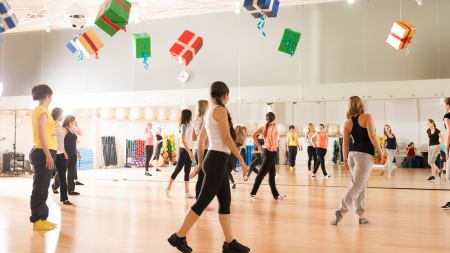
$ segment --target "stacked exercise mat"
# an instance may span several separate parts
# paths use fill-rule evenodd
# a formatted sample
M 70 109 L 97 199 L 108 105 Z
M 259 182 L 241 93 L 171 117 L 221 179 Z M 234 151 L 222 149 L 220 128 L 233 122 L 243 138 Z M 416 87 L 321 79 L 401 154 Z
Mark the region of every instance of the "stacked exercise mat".
M 78 166 L 77 166 L 79 170 L 92 170 L 93 168 L 93 150 L 91 149 L 78 149 L 79 155 L 80 153 L 80 158 L 78 161 Z
M 103 136 L 102 138 L 101 136 L 102 146 L 102 150 L 104 162 L 105 167 L 106 166 L 117 166 L 117 151 L 115 137 L 113 136 Z
M 127 138 L 126 143 L 126 167 L 144 167 L 145 165 L 145 140 L 128 140 Z

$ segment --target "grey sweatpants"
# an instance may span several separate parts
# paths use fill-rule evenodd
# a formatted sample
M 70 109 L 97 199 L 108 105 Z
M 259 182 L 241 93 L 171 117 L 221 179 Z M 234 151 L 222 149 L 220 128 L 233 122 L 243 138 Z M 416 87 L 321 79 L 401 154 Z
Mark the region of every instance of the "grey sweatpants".
M 390 176 L 392 175 L 392 171 L 394 164 L 395 155 L 396 151 L 395 149 L 386 149 L 387 156 L 387 160 L 384 168 L 385 172 L 387 170 Z
M 446 165 L 446 177 L 448 182 L 450 182 L 450 155 L 448 160 L 447 158 Z
M 430 166 L 431 168 L 434 164 L 435 165 L 436 160 L 440 152 L 439 145 L 435 145 L 433 146 L 429 146 L 428 151 L 428 163 Z
M 352 180 L 349 187 L 342 200 L 340 210 L 341 214 L 344 214 L 350 210 L 354 205 L 356 208 L 356 213 L 361 216 L 365 211 L 365 188 L 367 184 L 374 162 L 374 157 L 366 153 L 358 152 L 350 152 L 348 156 L 348 161 L 351 173 Z

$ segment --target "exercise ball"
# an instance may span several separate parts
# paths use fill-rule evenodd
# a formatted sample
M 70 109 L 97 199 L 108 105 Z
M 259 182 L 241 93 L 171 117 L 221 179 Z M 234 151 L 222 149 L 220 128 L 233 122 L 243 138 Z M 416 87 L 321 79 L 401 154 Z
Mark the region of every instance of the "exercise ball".
M 169 120 L 172 121 L 178 121 L 180 116 L 180 111 L 176 109 L 171 109 L 170 111 L 170 115 Z
M 147 121 L 151 121 L 156 120 L 157 116 L 156 114 L 156 110 L 152 108 L 145 108 L 144 113 L 144 119 Z
M 128 115 L 128 111 L 127 108 L 117 108 L 116 110 L 115 119 L 118 120 L 124 120 L 126 119 Z
M 134 107 L 129 109 L 129 119 L 132 120 L 141 120 L 143 116 L 143 113 L 142 108 Z
M 157 120 L 160 121 L 167 121 L 169 118 L 169 111 L 165 108 L 160 108 L 158 109 Z
M 287 127 L 283 124 L 277 124 L 277 128 L 279 136 L 280 135 L 286 135 L 287 131 Z
M 114 110 L 111 108 L 103 108 L 99 110 L 99 114 L 100 118 L 105 119 L 112 119 L 114 115 Z
M 339 132 L 339 127 L 336 125 L 329 125 L 328 128 L 328 135 L 331 136 L 338 136 Z

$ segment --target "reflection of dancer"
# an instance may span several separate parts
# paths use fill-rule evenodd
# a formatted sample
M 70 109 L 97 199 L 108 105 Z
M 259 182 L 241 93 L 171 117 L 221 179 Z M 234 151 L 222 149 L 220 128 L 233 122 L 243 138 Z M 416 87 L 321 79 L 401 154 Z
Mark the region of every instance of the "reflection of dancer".
M 170 192 L 174 181 L 183 168 L 184 166 L 185 198 L 192 198 L 196 197 L 189 193 L 189 179 L 192 162 L 196 160 L 191 150 L 192 144 L 192 128 L 191 124 L 192 118 L 192 111 L 186 109 L 181 112 L 180 126 L 181 138 L 181 145 L 179 149 L 179 154 L 177 164 L 172 174 L 167 188 L 166 189 L 166 196 L 170 198 Z
M 297 153 L 297 150 L 300 150 L 300 146 L 298 140 L 298 136 L 296 132 L 295 131 L 295 126 L 291 125 L 290 127 L 289 125 L 289 131 L 287 135 L 288 154 L 289 160 L 289 166 L 291 171 L 295 169 Z
M 33 187 L 30 201 L 31 213 L 30 220 L 33 224 L 33 230 L 51 230 L 56 228 L 56 224 L 46 221 L 49 214 L 49 209 L 46 203 L 48 196 L 48 190 L 52 175 L 52 171 L 55 167 L 54 161 L 57 152 L 56 125 L 48 108 L 52 100 L 53 92 L 49 86 L 42 84 L 33 87 L 31 92 L 34 101 L 39 101 L 39 105 L 32 111 L 32 120 L 33 140 L 35 148 L 31 154 L 31 158 L 34 168 Z
M 315 127 L 313 123 L 309 123 L 308 126 L 307 133 L 306 131 L 305 137 L 307 145 L 308 161 L 308 170 L 311 176 L 312 172 L 311 168 L 312 162 L 313 160 L 315 165 L 317 158 L 317 156 L 313 144 L 315 141 L 315 139 L 313 139 L 313 136 L 315 136 L 315 131 L 316 133 Z M 314 170 L 314 165 L 313 168 Z
M 156 172 L 160 172 L 161 170 L 157 167 L 159 167 L 159 160 L 161 152 L 161 151 L 163 144 L 163 138 L 161 134 L 161 129 L 162 128 L 158 127 L 155 135 L 156 137 L 156 148 L 153 156 L 152 161 L 156 161 Z
M 351 175 L 351 183 L 341 202 L 341 206 L 335 214 L 336 215 L 331 224 L 336 225 L 342 220 L 343 216 L 352 206 L 356 206 L 356 212 L 359 216 L 359 224 L 366 224 L 370 222 L 365 216 L 365 190 L 374 162 L 375 148 L 383 161 L 384 154 L 378 142 L 375 130 L 375 125 L 373 117 L 369 114 L 365 114 L 365 109 L 363 101 L 360 97 L 354 96 L 349 99 L 348 105 L 347 118 L 344 127 L 343 142 L 344 164 L 345 168 L 349 170 Z M 354 141 L 350 142 L 350 135 Z
M 52 117 L 57 124 L 56 129 L 57 141 L 58 145 L 56 158 L 55 161 L 55 165 L 57 170 L 57 174 L 55 176 L 54 182 L 52 185 L 52 189 L 54 193 L 58 193 L 57 189 L 60 188 L 60 201 L 65 205 L 74 205 L 68 200 L 67 179 L 67 162 L 68 156 L 65 150 L 64 142 L 67 131 L 64 127 L 61 126 L 63 119 L 64 119 L 63 114 L 63 110 L 57 107 L 52 110 Z
M 62 126 L 66 129 L 66 134 L 64 140 L 64 147 L 67 154 L 67 167 L 68 173 L 67 177 L 68 183 L 68 189 L 69 195 L 78 195 L 81 193 L 75 192 L 75 185 L 76 166 L 78 157 L 77 146 L 77 142 L 78 136 L 74 130 L 76 125 L 77 125 L 75 117 L 71 115 L 67 115 L 65 118 Z
M 77 135 L 77 137 L 81 137 L 83 134 L 76 120 L 75 123 L 71 130 L 71 131 Z M 78 176 L 77 172 L 78 170 L 77 166 L 75 166 L 74 177 L 75 185 L 79 185 L 80 186 L 85 185 L 82 183 L 78 180 Z M 80 160 L 81 160 L 81 156 L 77 149 L 77 159 Z M 77 145 L 79 142 L 80 141 L 77 141 Z
M 447 97 L 444 101 L 444 109 L 446 114 L 444 115 L 445 129 L 446 127 L 447 137 L 445 142 L 446 146 L 445 148 L 446 156 L 446 177 L 448 182 L 450 182 L 450 97 Z M 450 209 L 450 202 L 448 202 L 443 206 L 441 207 L 444 209 Z
M 252 152 L 252 161 L 249 167 L 248 173 L 247 175 L 247 179 L 249 178 L 252 172 L 255 172 L 257 175 L 259 172 L 260 171 L 256 168 L 261 165 L 262 161 L 262 150 L 257 147 L 262 146 L 264 145 L 264 141 L 263 136 L 259 135 L 257 138 L 259 145 L 260 146 L 256 145 L 256 149 Z
M 193 125 L 192 138 L 194 142 L 195 158 L 197 165 L 198 163 L 198 157 L 199 139 L 200 133 L 202 129 L 204 126 L 204 116 L 208 107 L 208 101 L 206 100 L 199 100 L 197 104 L 197 116 L 195 120 Z M 198 174 L 198 176 L 196 186 L 196 198 L 198 199 L 203 182 L 204 178 L 204 174 L 203 170 L 199 169 L 197 169 L 191 174 L 190 178 L 192 178 L 196 175 Z M 204 155 L 206 155 L 207 151 L 208 144 L 206 144 L 204 148 Z
M 430 119 L 429 119 L 427 123 L 428 127 L 427 132 L 429 138 L 428 159 L 428 163 L 431 167 L 431 175 L 428 179 L 428 181 L 435 181 L 435 172 L 437 169 L 439 177 L 441 177 L 442 171 L 437 167 L 435 163 L 440 151 L 440 146 L 441 140 L 444 140 L 443 136 L 439 129 L 437 129 L 434 120 Z
M 274 200 L 282 200 L 286 198 L 286 195 L 279 193 L 276 186 L 275 180 L 276 172 L 276 167 L 275 169 L 277 155 L 278 145 L 278 132 L 277 127 L 275 121 L 275 117 L 274 113 L 270 112 L 266 114 L 266 125 L 258 129 L 253 133 L 252 137 L 254 141 L 258 148 L 263 150 L 263 159 L 260 171 L 256 177 L 252 190 L 250 194 L 252 199 L 256 199 L 256 195 L 263 180 L 266 175 L 269 174 L 269 183 Z M 264 145 L 262 146 L 258 143 L 257 136 L 261 135 L 261 133 L 264 137 Z
M 187 243 L 186 236 L 203 212 L 213 199 L 217 196 L 219 204 L 219 218 L 225 238 L 222 248 L 224 252 L 248 252 L 251 250 L 235 240 L 232 232 L 230 212 L 231 195 L 226 166 L 228 157 L 230 152 L 240 159 L 245 176 L 247 168 L 236 147 L 234 141 L 235 133 L 233 127 L 232 121 L 225 106 L 228 101 L 229 88 L 222 82 L 216 82 L 211 85 L 210 93 L 211 97 L 211 105 L 204 117 L 205 122 L 199 137 L 200 141 L 199 146 L 198 158 L 199 160 L 198 169 L 203 169 L 205 173 L 203 184 L 198 199 L 186 216 L 180 229 L 168 239 L 170 244 L 182 252 L 192 252 L 192 248 Z M 203 153 L 205 141 L 208 137 L 209 143 L 209 149 L 205 158 Z
M 393 168 L 395 156 L 395 154 L 398 150 L 398 147 L 396 137 L 393 133 L 391 128 L 389 125 L 385 125 L 384 128 L 384 142 L 386 143 L 385 148 L 387 156 L 387 160 L 385 165 L 381 173 L 383 176 L 386 170 L 388 171 L 388 176 L 391 176 L 393 173 Z
M 152 176 L 152 175 L 149 171 L 149 164 L 153 154 L 153 139 L 154 139 L 152 131 L 152 124 L 153 123 L 149 122 L 147 124 L 144 132 L 146 140 L 145 145 L 145 154 L 146 158 L 145 165 L 145 175 L 148 176 Z
M 315 177 L 317 171 L 320 165 L 323 174 L 325 178 L 329 178 L 332 176 L 327 173 L 325 165 L 325 156 L 327 152 L 328 144 L 328 135 L 325 130 L 325 126 L 321 123 L 319 126 L 319 131 L 313 136 L 310 138 L 317 140 L 313 144 L 315 148 L 317 156 L 316 161 L 314 165 L 314 170 L 311 177 Z

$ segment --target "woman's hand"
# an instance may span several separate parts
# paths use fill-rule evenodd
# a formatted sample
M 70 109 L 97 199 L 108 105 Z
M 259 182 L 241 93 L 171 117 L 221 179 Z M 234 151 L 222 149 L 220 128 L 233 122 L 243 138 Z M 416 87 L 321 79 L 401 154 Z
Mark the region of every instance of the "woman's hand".
M 189 156 L 191 161 L 194 162 L 195 161 L 195 157 L 193 153 L 191 152 L 189 152 Z
M 378 150 L 378 155 L 380 163 L 383 164 L 384 164 L 385 160 L 384 158 L 385 154 L 383 150 L 381 149 Z
M 248 168 L 245 162 L 242 158 L 241 156 L 239 159 L 241 167 L 242 167 L 242 171 L 245 182 L 246 181 L 248 180 L 245 180 L 246 177 L 248 172 Z
M 54 161 L 51 155 L 52 154 L 46 154 L 46 166 L 48 170 L 54 170 L 55 166 Z
M 440 148 L 439 145 L 436 145 L 435 147 L 435 151 L 439 151 Z
M 65 160 L 68 160 L 69 158 L 67 153 L 65 151 L 64 154 Z
M 350 170 L 348 163 L 348 160 L 344 160 L 344 168 L 348 170 L 349 172 Z
M 199 172 L 201 168 L 200 169 L 200 165 L 197 165 L 197 166 L 191 174 L 189 175 L 189 179 L 192 179 L 196 177 L 196 176 Z

